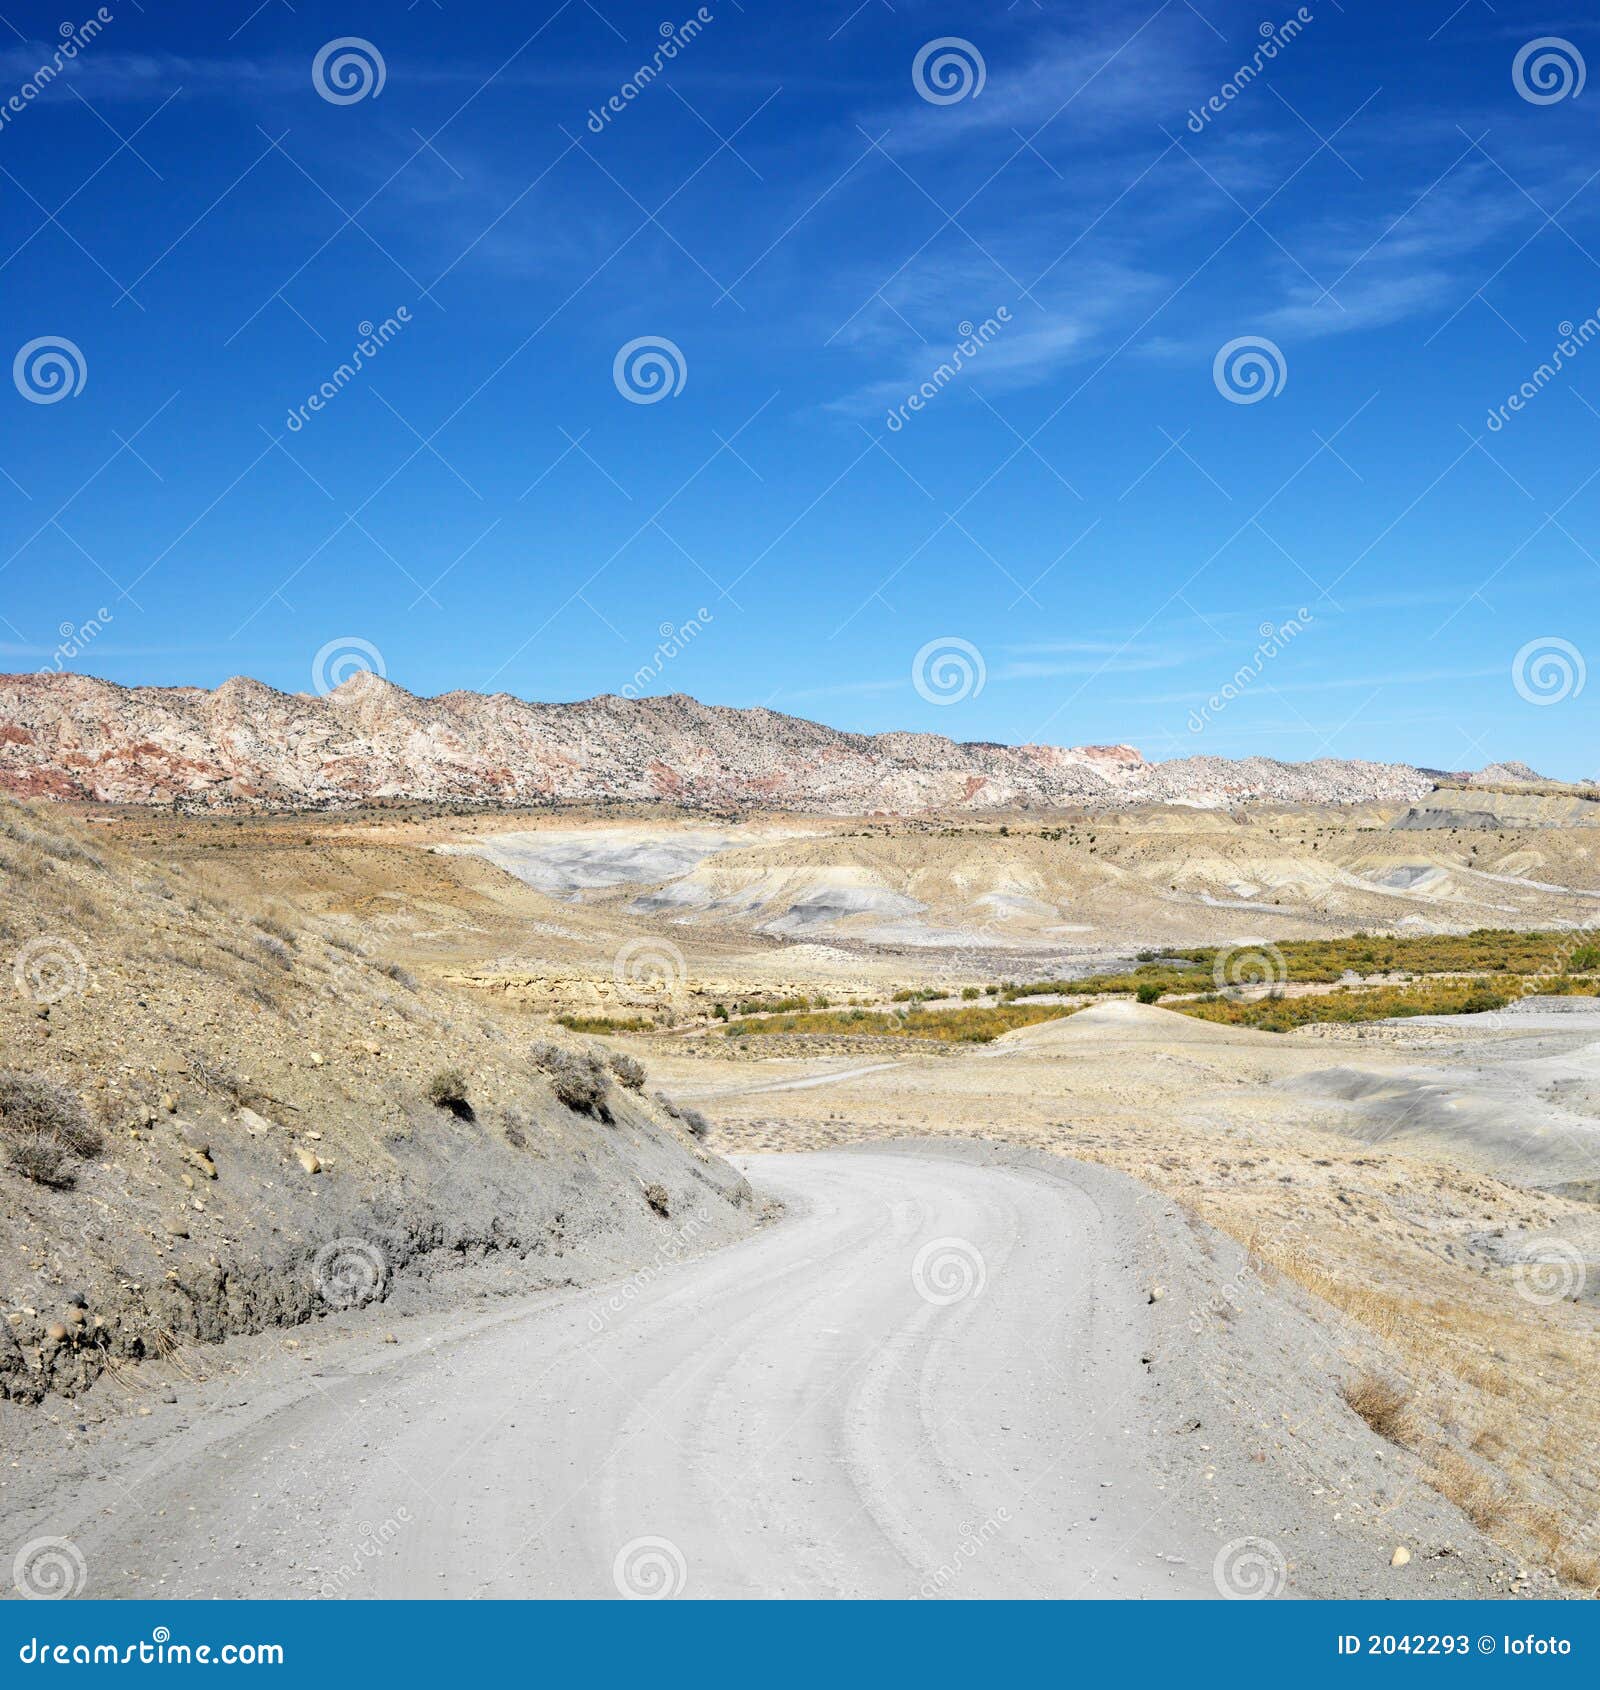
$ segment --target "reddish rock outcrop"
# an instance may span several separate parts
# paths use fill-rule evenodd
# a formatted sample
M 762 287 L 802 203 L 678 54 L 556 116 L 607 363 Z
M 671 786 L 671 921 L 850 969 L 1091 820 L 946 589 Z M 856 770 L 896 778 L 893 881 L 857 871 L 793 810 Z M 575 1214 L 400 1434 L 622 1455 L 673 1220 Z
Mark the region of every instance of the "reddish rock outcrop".
M 1285 802 L 1416 801 L 1435 784 L 1429 774 L 1409 766 L 1329 759 L 1300 764 L 1203 757 L 1148 764 L 1132 747 L 962 744 L 932 733 L 852 734 L 762 708 L 743 710 L 704 705 L 683 695 L 629 700 L 612 694 L 566 705 L 460 692 L 422 699 L 370 674 L 358 674 L 326 696 L 282 693 L 242 677 L 215 689 L 119 686 L 82 675 L 0 676 L 0 788 L 23 795 L 198 805 L 341 806 L 369 799 L 472 800 L 512 803 L 668 800 L 699 807 L 759 806 L 839 814 L 1172 801 L 1205 804 L 1257 799 Z

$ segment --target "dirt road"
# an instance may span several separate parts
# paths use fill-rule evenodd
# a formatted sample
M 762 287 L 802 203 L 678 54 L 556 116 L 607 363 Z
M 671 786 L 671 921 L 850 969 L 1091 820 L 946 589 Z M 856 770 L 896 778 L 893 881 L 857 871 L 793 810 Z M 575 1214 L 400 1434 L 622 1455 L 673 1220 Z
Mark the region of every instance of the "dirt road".
M 1451 1594 L 1464 1578 L 1482 1592 L 1482 1558 L 1459 1536 L 1438 1586 L 1387 1588 L 1386 1538 L 1365 1536 L 1282 1467 L 1244 1449 L 1252 1419 L 1291 1418 L 1279 1403 L 1246 1402 L 1209 1371 L 1173 1297 L 1151 1302 L 1151 1222 L 1118 1175 L 970 1144 L 749 1159 L 749 1177 L 787 1212 L 746 1242 L 686 1260 L 675 1245 L 631 1280 L 519 1302 L 488 1313 L 397 1323 L 398 1341 L 384 1342 L 385 1311 L 371 1310 L 312 1362 L 244 1392 L 236 1383 L 137 1451 L 106 1449 L 100 1481 L 30 1526 L 72 1537 L 90 1570 L 85 1596 L 615 1597 L 1199 1596 L 1226 1594 Z M 1387 1460 L 1342 1408 L 1340 1468 Z M 1294 1373 L 1298 1328 L 1256 1335 L 1246 1310 L 1246 1340 L 1283 1346 L 1273 1371 Z M 1409 1521 L 1410 1530 L 1440 1531 L 1436 1498 Z

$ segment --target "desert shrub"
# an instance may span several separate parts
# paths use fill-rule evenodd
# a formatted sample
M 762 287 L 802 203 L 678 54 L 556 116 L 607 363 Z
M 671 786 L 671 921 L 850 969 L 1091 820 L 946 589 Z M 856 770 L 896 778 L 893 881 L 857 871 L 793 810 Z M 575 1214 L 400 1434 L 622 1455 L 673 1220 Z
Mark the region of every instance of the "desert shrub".
M 1142 1004 L 1155 1004 L 1163 994 L 1163 986 L 1153 983 L 1147 983 L 1139 986 L 1136 993 L 1137 1001 Z
M 533 1060 L 549 1079 L 558 1101 L 575 1112 L 589 1114 L 607 1122 L 611 1119 L 607 1098 L 609 1090 L 609 1068 L 605 1059 L 593 1052 L 574 1052 L 549 1043 L 539 1043 L 532 1048 Z
M 430 1078 L 425 1089 L 428 1100 L 436 1107 L 460 1114 L 470 1112 L 467 1095 L 468 1081 L 460 1067 L 449 1066 L 436 1071 Z
M 1342 1393 L 1347 1404 L 1378 1434 L 1393 1443 L 1401 1443 L 1409 1424 L 1407 1411 L 1411 1400 L 1410 1393 L 1394 1383 L 1375 1374 L 1368 1373 L 1360 1376 L 1343 1387 Z
M 405 969 L 395 962 L 379 961 L 373 963 L 373 967 L 381 974 L 409 990 L 416 990 L 415 978 Z
M 7 1158 L 14 1170 L 41 1184 L 65 1189 L 73 1183 L 72 1158 L 90 1159 L 101 1154 L 104 1140 L 79 1097 L 67 1088 L 40 1076 L 0 1073 L 0 1125 L 7 1143 Z
M 712 1125 L 700 1111 L 678 1105 L 664 1093 L 657 1091 L 652 1099 L 672 1119 L 680 1122 L 695 1139 L 703 1139 L 708 1136 Z
M 610 1066 L 619 1083 L 629 1090 L 642 1093 L 646 1078 L 646 1072 L 642 1064 L 632 1056 L 621 1052 L 613 1052 L 610 1056 Z

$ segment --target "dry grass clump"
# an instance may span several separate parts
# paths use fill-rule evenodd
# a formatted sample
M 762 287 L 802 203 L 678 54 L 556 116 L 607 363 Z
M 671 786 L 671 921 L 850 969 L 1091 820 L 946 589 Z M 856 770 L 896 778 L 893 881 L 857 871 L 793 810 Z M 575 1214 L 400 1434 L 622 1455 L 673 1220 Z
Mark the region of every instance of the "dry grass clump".
M 1343 1386 L 1342 1394 L 1347 1404 L 1376 1433 L 1392 1443 L 1404 1445 L 1412 1430 L 1410 1415 L 1411 1393 L 1392 1381 L 1372 1373 L 1365 1373 Z
M 38 819 L 34 812 L 8 802 L 0 816 L 0 836 L 30 851 L 41 853 L 58 861 L 81 862 L 94 867 L 104 867 L 103 859 L 69 834 L 53 829 L 40 829 L 29 824 Z
M 66 1087 L 40 1076 L 8 1072 L 0 1074 L 0 1127 L 7 1142 L 8 1161 L 15 1171 L 39 1184 L 67 1190 L 74 1182 L 74 1159 L 91 1159 L 102 1153 L 103 1139 L 79 1097 Z
M 1486 1471 L 1458 1452 L 1446 1449 L 1436 1458 L 1428 1476 L 1432 1486 L 1453 1503 L 1481 1530 L 1489 1533 L 1506 1522 L 1513 1500 L 1509 1488 L 1491 1472 Z
M 291 925 L 275 913 L 269 912 L 253 917 L 253 925 L 260 931 L 288 946 L 294 946 L 298 940 L 298 933 Z
M 656 1025 L 653 1019 L 641 1016 L 623 1017 L 613 1017 L 598 1015 L 563 1014 L 554 1017 L 558 1024 L 573 1032 L 601 1035 L 653 1031 Z
M 277 966 L 287 971 L 292 967 L 293 958 L 289 945 L 271 933 L 260 932 L 255 935 L 255 943 L 262 953 Z
M 557 1100 L 570 1110 L 606 1121 L 613 1119 L 608 1104 L 610 1068 L 606 1060 L 595 1052 L 573 1052 L 551 1043 L 539 1042 L 531 1050 L 532 1060 L 549 1078 Z

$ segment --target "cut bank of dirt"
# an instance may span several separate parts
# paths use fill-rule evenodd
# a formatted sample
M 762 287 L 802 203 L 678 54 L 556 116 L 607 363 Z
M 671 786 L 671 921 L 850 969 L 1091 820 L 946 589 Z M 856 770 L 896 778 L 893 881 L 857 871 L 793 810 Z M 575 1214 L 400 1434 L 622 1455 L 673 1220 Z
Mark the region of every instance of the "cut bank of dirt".
M 731 1167 L 706 1153 L 630 1069 L 603 1072 L 575 1110 L 555 1096 L 557 1057 L 535 1058 L 531 1027 L 369 957 L 360 924 L 311 921 L 284 899 L 240 905 L 179 864 L 151 865 L 71 826 L 57 810 L 0 803 L 0 936 L 14 979 L 0 1003 L 0 1397 L 24 1404 L 81 1391 L 106 1368 L 233 1334 L 292 1324 L 466 1267 L 503 1289 L 582 1283 L 648 1262 L 680 1228 L 697 1249 L 740 1236 L 754 1223 L 749 1188 Z

